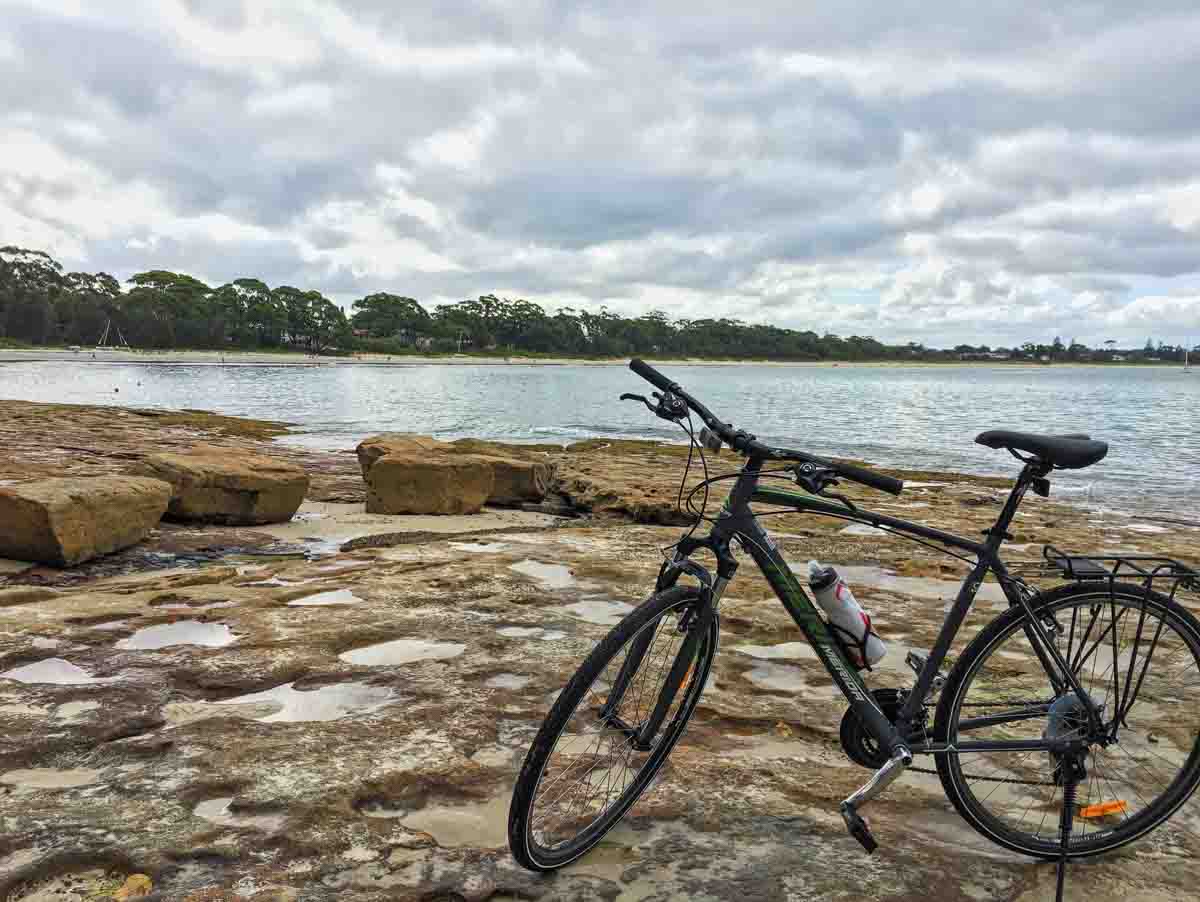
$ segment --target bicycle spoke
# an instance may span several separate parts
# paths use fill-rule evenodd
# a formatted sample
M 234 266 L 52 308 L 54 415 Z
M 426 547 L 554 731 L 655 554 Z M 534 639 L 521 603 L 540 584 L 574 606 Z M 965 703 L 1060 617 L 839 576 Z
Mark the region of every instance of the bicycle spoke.
M 1026 743 L 1051 736 L 1061 742 L 1084 740 L 1086 776 L 1078 784 L 1078 813 L 1072 847 L 1113 843 L 1115 835 L 1144 828 L 1144 817 L 1163 809 L 1181 784 L 1193 788 L 1200 773 L 1200 636 L 1174 624 L 1163 607 L 1152 604 L 1144 594 L 1101 586 L 1096 593 L 1067 597 L 1059 607 L 1038 614 L 1045 622 L 1057 624 L 1052 641 L 1079 685 L 1099 711 L 1108 746 L 1101 746 L 1091 728 L 1089 714 L 1070 689 L 1055 699 L 1051 674 L 1046 673 L 1022 619 L 1016 619 L 978 656 L 957 695 L 952 742 Z M 959 752 L 946 758 L 971 813 L 1011 837 L 1025 837 L 1050 855 L 1057 849 L 1062 787 L 1059 776 L 1065 766 L 1058 756 L 1069 752 L 989 751 L 972 766 Z
M 641 790 L 638 782 L 646 763 L 653 758 L 658 740 L 673 728 L 686 699 L 695 689 L 694 667 L 689 667 L 649 750 L 640 746 L 638 736 L 660 699 L 663 685 L 679 656 L 686 633 L 679 631 L 679 609 L 671 608 L 630 636 L 581 692 L 576 708 L 567 715 L 562 729 L 549 752 L 529 804 L 528 833 L 539 847 L 550 852 L 568 846 L 617 806 L 628 806 L 628 793 Z M 695 654 L 709 653 L 700 646 Z

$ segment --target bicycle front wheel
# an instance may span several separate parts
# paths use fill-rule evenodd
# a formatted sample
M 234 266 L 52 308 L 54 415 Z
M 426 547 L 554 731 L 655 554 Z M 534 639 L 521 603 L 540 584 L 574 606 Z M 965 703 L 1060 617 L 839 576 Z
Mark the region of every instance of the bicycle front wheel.
M 1117 848 L 1155 829 L 1189 798 L 1200 780 L 1200 624 L 1186 609 L 1164 595 L 1136 585 L 1103 583 L 1063 585 L 1038 597 L 1034 604 L 1035 616 L 1053 632 L 1055 644 L 1080 685 L 1098 707 L 1109 741 L 1090 744 L 1084 762 L 1085 775 L 1077 784 L 1075 831 L 1067 854 L 1080 858 Z M 961 742 L 1084 738 L 1087 734 L 1087 711 L 1071 688 L 1055 688 L 1029 637 L 1030 624 L 1022 608 L 1011 608 L 986 627 L 965 650 L 943 688 L 935 718 L 935 735 L 953 746 Z M 1060 856 L 1059 819 L 1064 792 L 1061 763 L 1048 751 L 949 752 L 938 756 L 938 772 L 947 795 L 962 816 L 979 832 L 1012 851 L 1044 858 Z
M 509 816 L 509 846 L 518 863 L 533 870 L 548 871 L 562 867 L 594 847 L 640 798 L 682 734 L 706 682 L 717 645 L 718 625 L 715 611 L 704 634 L 696 637 L 689 660 L 680 661 L 686 638 L 696 630 L 701 597 L 694 587 L 676 587 L 656 594 L 628 615 L 598 644 L 560 694 L 529 749 L 513 794 Z M 641 735 L 661 699 L 670 671 L 684 675 L 667 708 L 658 710 L 661 725 L 652 737 Z

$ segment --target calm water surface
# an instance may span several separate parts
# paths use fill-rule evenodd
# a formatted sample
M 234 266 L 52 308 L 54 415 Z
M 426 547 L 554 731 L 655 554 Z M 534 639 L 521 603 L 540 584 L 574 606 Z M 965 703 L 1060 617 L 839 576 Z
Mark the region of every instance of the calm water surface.
M 975 434 L 991 427 L 1053 432 L 1087 432 L 1110 443 L 1109 457 L 1086 471 L 1056 476 L 1057 495 L 1083 498 L 1106 507 L 1130 506 L 1197 516 L 1200 475 L 1200 373 L 1185 374 L 1180 368 L 1030 367 L 788 367 L 744 365 L 738 366 L 670 366 L 662 368 L 723 417 L 767 440 L 822 454 L 851 456 L 881 464 L 993 474 L 1014 474 L 1017 464 L 1004 453 L 972 444 Z M 682 435 L 634 404 L 616 400 L 621 391 L 648 392 L 651 387 L 622 366 L 452 366 L 68 364 L 64 363 L 0 363 L 0 398 L 170 408 L 195 408 L 297 424 L 290 441 L 324 448 L 348 448 L 367 435 L 382 431 L 412 431 L 447 438 L 477 436 L 516 442 L 567 442 L 593 436 L 677 439 Z

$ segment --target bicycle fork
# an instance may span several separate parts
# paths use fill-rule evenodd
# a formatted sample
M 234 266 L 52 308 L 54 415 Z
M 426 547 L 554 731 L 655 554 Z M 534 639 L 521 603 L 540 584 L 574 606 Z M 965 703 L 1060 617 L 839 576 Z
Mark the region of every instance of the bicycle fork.
M 646 752 L 653 748 L 654 740 L 672 706 L 676 695 L 683 686 L 693 666 L 701 644 L 715 615 L 716 605 L 728 580 L 717 578 L 711 590 L 704 593 L 704 600 L 701 605 L 686 614 L 679 626 L 685 636 L 646 721 L 639 724 L 629 724 L 617 714 L 631 682 L 642 665 L 656 634 L 655 629 L 648 629 L 634 639 L 606 701 L 598 713 L 603 723 L 628 736 L 635 751 Z

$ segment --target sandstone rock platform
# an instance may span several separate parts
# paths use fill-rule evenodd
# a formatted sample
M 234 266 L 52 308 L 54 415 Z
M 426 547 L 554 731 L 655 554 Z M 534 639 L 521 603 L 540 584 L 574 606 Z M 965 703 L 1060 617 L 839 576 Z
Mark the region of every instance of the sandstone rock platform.
M 512 510 L 457 517 L 382 517 L 362 512 L 361 502 L 308 503 L 290 523 L 254 528 L 165 523 L 148 545 L 174 563 L 170 570 L 109 573 L 84 567 L 50 583 L 45 570 L 0 573 L 0 673 L 35 679 L 0 676 L 0 898 L 22 902 L 45 898 L 107 900 L 136 873 L 150 877 L 155 898 L 177 902 L 390 902 L 394 900 L 834 900 L 948 899 L 981 902 L 1036 902 L 1053 897 L 1053 867 L 1007 853 L 976 834 L 956 815 L 933 774 L 909 773 L 866 811 L 882 848 L 869 859 L 846 834 L 836 803 L 868 777 L 839 748 L 837 723 L 845 708 L 767 585 L 746 565 L 722 601 L 721 649 L 695 717 L 656 785 L 594 852 L 555 875 L 519 870 L 504 847 L 508 797 L 526 747 L 564 683 L 617 617 L 644 598 L 661 562 L 659 549 L 680 538 L 681 529 L 638 521 L 670 510 L 684 458 L 679 449 L 650 443 L 596 443 L 558 453 L 560 472 L 587 482 L 593 517 L 569 521 Z M 929 649 L 963 567 L 893 536 L 790 514 L 769 521 L 786 558 L 838 562 L 892 650 L 869 680 L 874 688 L 911 686 L 902 649 Z M 1138 897 L 1157 901 L 1193 899 L 1200 840 L 1200 802 L 1193 800 L 1165 827 L 1120 851 L 1073 867 L 1067 898 L 1079 902 Z M 1124 548 L 1200 561 L 1200 530 L 1108 512 L 1087 512 L 1031 496 L 1005 560 L 1035 560 L 1050 539 L 1069 549 Z M 899 499 L 850 488 L 854 501 L 971 536 L 986 526 L 1000 504 L 1000 481 L 953 474 L 899 473 L 916 481 Z M 317 471 L 362 481 L 353 453 L 309 454 Z M 985 590 L 952 655 L 1005 605 Z M 136 444 L 109 424 L 85 446 L 124 453 Z M 219 648 L 191 643 L 218 630 L 233 640 Z M 203 547 L 210 558 L 172 557 L 173 551 Z M 23 477 L 0 460 L 0 480 Z M 37 465 L 63 466 L 46 454 Z

